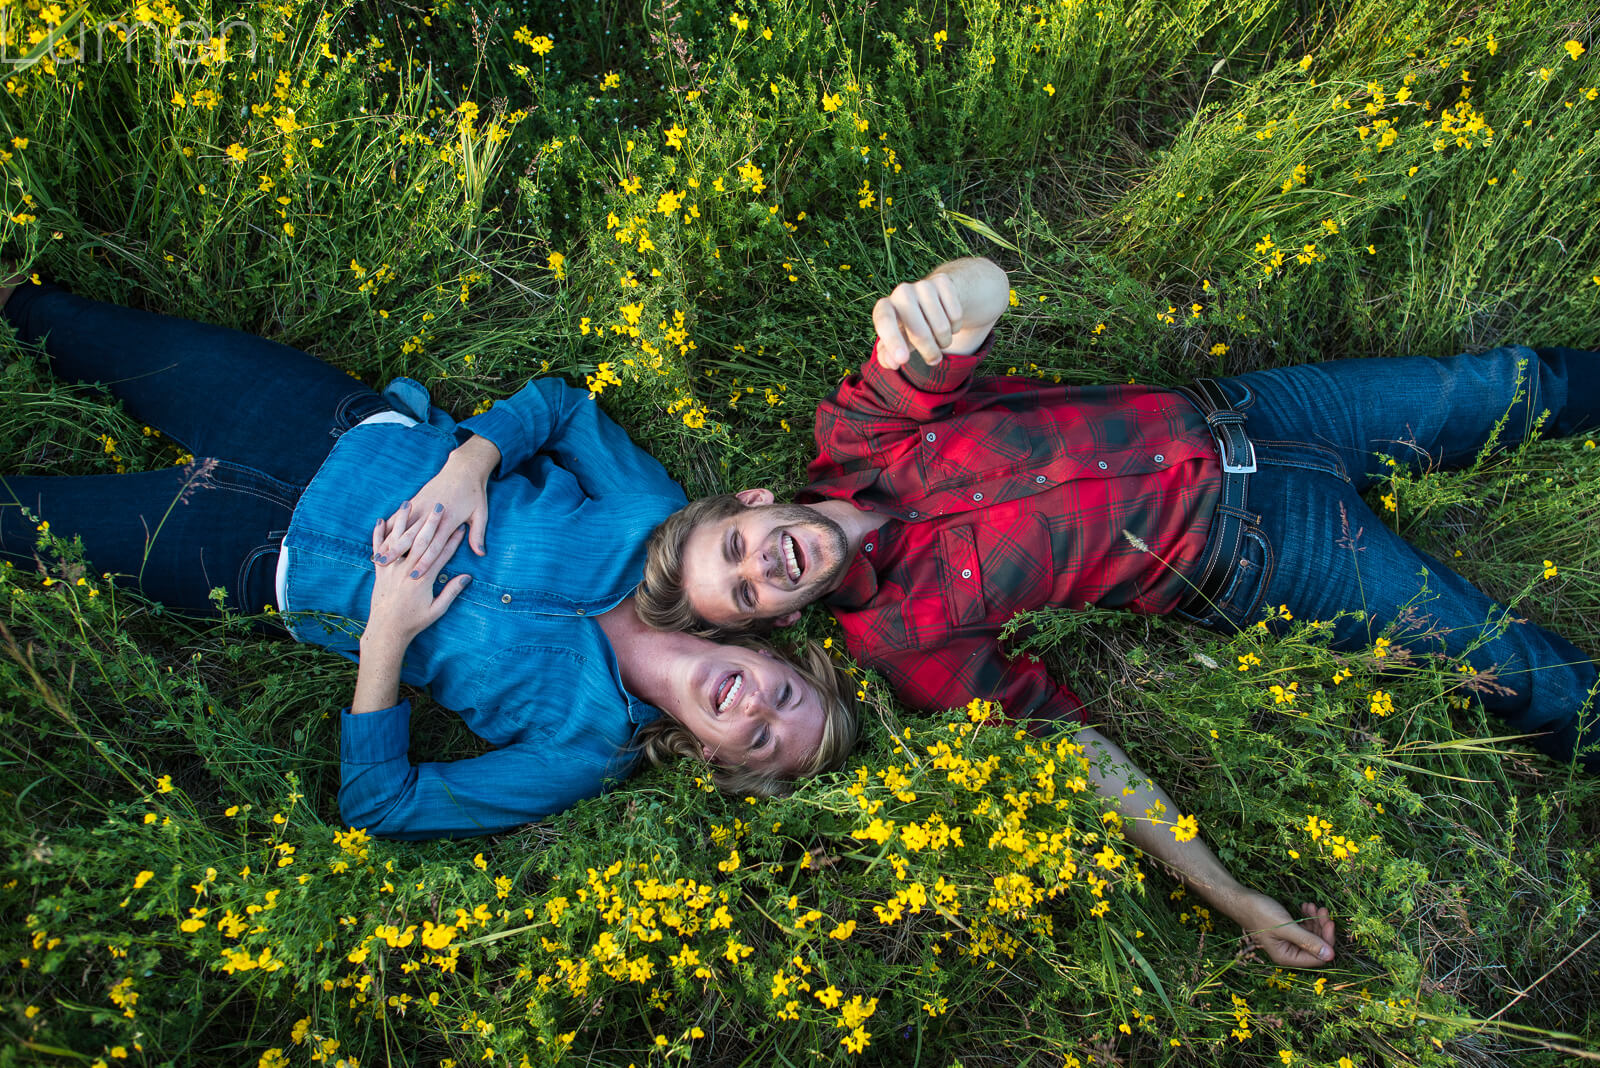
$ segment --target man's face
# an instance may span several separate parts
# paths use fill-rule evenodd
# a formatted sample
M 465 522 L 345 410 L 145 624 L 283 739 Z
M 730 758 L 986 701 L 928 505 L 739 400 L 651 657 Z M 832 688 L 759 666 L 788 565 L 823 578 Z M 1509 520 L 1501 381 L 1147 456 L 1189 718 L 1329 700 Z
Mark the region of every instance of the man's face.
M 746 508 L 735 515 L 699 526 L 687 537 L 682 554 L 683 585 L 693 610 L 708 623 L 731 628 L 759 620 L 776 619 L 782 626 L 792 622 L 800 610 L 837 588 L 846 565 L 847 537 L 837 523 L 805 505 L 764 503 Z

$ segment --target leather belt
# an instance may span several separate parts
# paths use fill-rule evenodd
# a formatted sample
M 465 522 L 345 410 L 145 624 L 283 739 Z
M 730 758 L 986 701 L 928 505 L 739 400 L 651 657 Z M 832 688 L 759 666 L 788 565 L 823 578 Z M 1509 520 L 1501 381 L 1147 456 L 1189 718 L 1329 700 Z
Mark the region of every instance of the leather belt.
M 1176 390 L 1194 403 L 1204 417 L 1218 447 L 1222 473 L 1221 495 L 1199 566 L 1192 577 L 1193 589 L 1183 602 L 1184 610 L 1198 616 L 1210 615 L 1225 589 L 1236 565 L 1246 523 L 1254 519 L 1244 509 L 1250 475 L 1257 470 L 1254 446 L 1244 431 L 1244 415 L 1237 411 L 1214 379 L 1201 378 L 1192 386 L 1180 387 Z

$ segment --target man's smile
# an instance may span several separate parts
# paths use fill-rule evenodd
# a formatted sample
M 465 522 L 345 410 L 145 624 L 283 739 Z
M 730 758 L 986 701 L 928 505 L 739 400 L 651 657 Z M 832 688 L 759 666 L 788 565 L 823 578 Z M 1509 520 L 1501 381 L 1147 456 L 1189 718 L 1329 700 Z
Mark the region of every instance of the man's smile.
M 804 570 L 805 556 L 796 539 L 786 531 L 779 534 L 780 553 L 785 575 L 791 585 L 798 585 Z

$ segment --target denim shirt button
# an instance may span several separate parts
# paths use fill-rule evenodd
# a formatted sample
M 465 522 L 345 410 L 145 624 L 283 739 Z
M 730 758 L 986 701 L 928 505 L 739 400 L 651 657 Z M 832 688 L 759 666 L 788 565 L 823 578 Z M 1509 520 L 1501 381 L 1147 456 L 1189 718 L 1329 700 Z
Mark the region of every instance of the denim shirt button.
M 501 599 L 502 603 L 508 604 L 511 603 L 512 597 L 508 592 L 507 594 L 503 594 Z
M 586 614 L 584 609 L 580 608 L 575 610 L 575 614 L 579 616 L 583 616 Z

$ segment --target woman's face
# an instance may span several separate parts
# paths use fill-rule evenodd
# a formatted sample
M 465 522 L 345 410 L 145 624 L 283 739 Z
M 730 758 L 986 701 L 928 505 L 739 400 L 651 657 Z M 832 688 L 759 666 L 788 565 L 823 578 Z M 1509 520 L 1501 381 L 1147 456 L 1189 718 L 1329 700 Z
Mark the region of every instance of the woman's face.
M 790 663 L 769 653 L 697 639 L 692 653 L 682 658 L 670 674 L 671 699 L 662 708 L 696 737 L 708 762 L 729 766 L 741 765 L 793 778 L 810 760 L 820 744 L 825 717 L 821 696 Z

